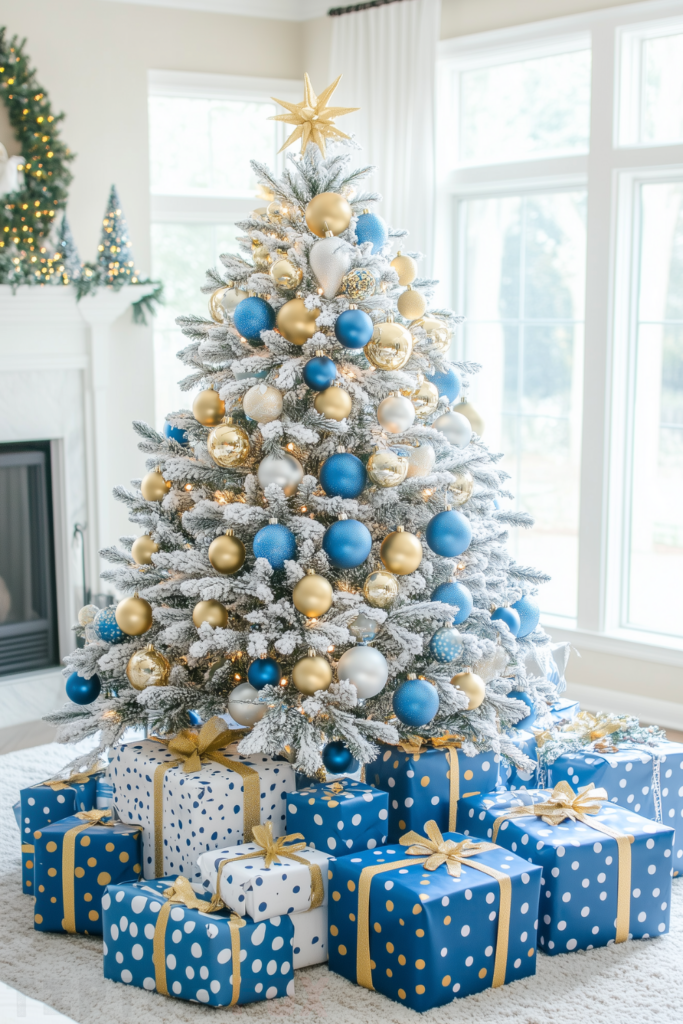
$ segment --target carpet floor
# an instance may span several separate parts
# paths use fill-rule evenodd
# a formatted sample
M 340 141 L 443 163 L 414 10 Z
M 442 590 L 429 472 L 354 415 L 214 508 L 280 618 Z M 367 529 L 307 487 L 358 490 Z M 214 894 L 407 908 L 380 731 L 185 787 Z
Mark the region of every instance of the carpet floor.
M 32 898 L 21 894 L 19 870 L 19 838 L 11 808 L 21 786 L 44 778 L 74 756 L 73 752 L 51 745 L 0 756 L 0 908 L 5 925 L 0 930 L 0 979 L 34 999 L 41 1000 L 80 1024 L 203 1024 L 238 1017 L 255 1024 L 290 1020 L 300 1024 L 404 1024 L 421 1016 L 373 992 L 358 987 L 330 972 L 324 964 L 295 973 L 296 996 L 224 1010 L 171 999 L 103 979 L 101 940 L 93 937 L 35 932 L 32 926 Z M 673 883 L 671 932 L 664 937 L 551 957 L 538 954 L 537 976 L 449 1004 L 421 1015 L 426 1024 L 583 1024 L 590 1021 L 617 1024 L 629 1020 L 644 1024 L 670 1024 L 683 1018 L 683 878 Z

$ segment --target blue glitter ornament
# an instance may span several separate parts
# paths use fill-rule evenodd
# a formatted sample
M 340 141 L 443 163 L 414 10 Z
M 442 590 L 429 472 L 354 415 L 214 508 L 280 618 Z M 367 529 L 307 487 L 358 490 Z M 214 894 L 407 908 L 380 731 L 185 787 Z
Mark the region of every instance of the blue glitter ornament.
M 425 725 L 433 719 L 439 708 L 439 699 L 436 687 L 426 680 L 414 678 L 405 681 L 400 684 L 393 695 L 393 710 L 397 717 L 403 724 L 414 727 Z
M 521 720 L 512 727 L 525 730 L 534 724 L 537 717 L 534 700 L 529 694 L 523 691 L 512 691 L 507 694 L 508 697 L 516 700 L 524 704 L 529 710 L 529 715 Z
M 243 337 L 250 341 L 258 341 L 262 331 L 271 330 L 275 327 L 275 312 L 270 304 L 261 298 L 254 296 L 243 299 L 233 310 L 233 322 L 236 329 Z
M 316 355 L 305 364 L 303 370 L 303 377 L 305 382 L 310 389 L 318 391 L 322 391 L 329 387 L 336 378 L 337 374 L 336 366 L 333 360 L 326 356 L 322 355 Z
M 332 774 L 352 773 L 358 769 L 358 762 L 353 757 L 350 751 L 342 741 L 336 740 L 327 743 L 324 747 L 322 753 L 322 759 L 324 767 Z
M 323 537 L 322 546 L 333 566 L 337 568 L 356 568 L 366 561 L 372 546 L 372 537 L 366 526 L 357 520 L 353 519 L 341 519 L 329 526 Z
M 349 453 L 341 452 L 327 458 L 320 469 L 319 480 L 321 485 L 327 496 L 351 499 L 358 497 L 366 486 L 367 480 L 366 470 L 360 459 Z
M 253 542 L 253 553 L 256 558 L 261 557 L 266 558 L 274 569 L 283 569 L 286 560 L 292 560 L 296 558 L 297 548 L 294 534 L 283 525 L 272 523 L 258 530 Z
M 462 640 L 458 631 L 452 626 L 443 626 L 431 637 L 429 648 L 432 655 L 436 660 L 444 663 L 452 661 L 459 655 L 463 648 Z
M 165 422 L 163 429 L 164 436 L 169 439 L 172 439 L 184 446 L 189 445 L 188 435 L 184 429 L 171 425 L 169 422 Z
M 281 669 L 278 663 L 271 657 L 265 657 L 254 660 L 250 665 L 247 672 L 248 681 L 255 689 L 259 690 L 268 685 L 278 685 L 281 679 L 282 675 Z
M 188 710 L 188 717 L 191 725 L 196 727 L 197 726 L 201 726 L 203 723 L 201 716 L 197 711 L 193 710 Z
M 473 608 L 473 599 L 468 587 L 458 582 L 454 581 L 440 584 L 431 595 L 431 600 L 445 603 L 455 606 L 458 610 L 453 619 L 453 625 L 459 625 L 467 619 Z
M 375 253 L 381 249 L 386 242 L 388 237 L 388 231 L 386 223 L 379 215 L 369 212 L 365 212 L 358 217 L 356 228 L 356 236 L 358 245 L 368 242 L 372 242 L 372 253 Z
M 517 612 L 512 607 L 499 607 L 491 615 L 491 620 L 499 620 L 505 622 L 513 636 L 517 637 L 520 629 L 520 618 Z
M 461 388 L 461 381 L 459 376 L 452 366 L 445 373 L 437 371 L 432 375 L 426 375 L 426 379 L 436 386 L 440 396 L 446 396 L 450 404 L 459 396 Z
M 115 615 L 116 607 L 113 605 L 109 605 L 98 612 L 93 622 L 93 625 L 101 639 L 108 643 L 115 644 L 121 642 L 127 637 L 120 628 L 116 620 Z
M 462 513 L 452 509 L 447 509 L 435 515 L 428 523 L 425 533 L 426 541 L 433 552 L 444 557 L 454 557 L 463 553 L 470 544 L 472 537 L 472 530 L 468 519 Z
M 540 609 L 538 603 L 532 596 L 525 595 L 511 606 L 518 614 L 520 619 L 520 627 L 517 635 L 521 638 L 525 637 L 534 631 L 539 623 L 540 615 Z
M 74 703 L 81 705 L 86 705 L 92 703 L 100 693 L 101 689 L 100 679 L 96 674 L 87 679 L 74 671 L 68 678 L 66 682 L 66 693 L 68 698 Z
M 370 340 L 374 330 L 373 322 L 367 313 L 359 309 L 349 309 L 342 313 L 335 322 L 335 335 L 340 344 L 351 349 L 362 349 Z

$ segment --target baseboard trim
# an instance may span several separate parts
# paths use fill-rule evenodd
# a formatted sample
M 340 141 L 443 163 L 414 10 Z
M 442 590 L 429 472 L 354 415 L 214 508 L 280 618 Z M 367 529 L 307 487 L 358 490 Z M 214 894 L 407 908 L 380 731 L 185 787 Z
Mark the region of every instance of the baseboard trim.
M 590 711 L 612 711 L 618 714 L 626 714 L 636 716 L 644 723 L 657 725 L 665 729 L 670 728 L 683 732 L 683 703 L 665 701 L 620 691 L 568 682 L 565 695 L 579 701 L 583 709 Z

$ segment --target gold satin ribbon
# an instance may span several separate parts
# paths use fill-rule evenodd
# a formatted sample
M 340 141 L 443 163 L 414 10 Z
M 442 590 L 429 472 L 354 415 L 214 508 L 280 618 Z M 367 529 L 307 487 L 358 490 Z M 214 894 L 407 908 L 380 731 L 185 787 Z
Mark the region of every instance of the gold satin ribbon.
M 429 749 L 439 749 L 444 751 L 449 767 L 449 806 L 448 831 L 452 832 L 456 830 L 457 810 L 457 804 L 460 797 L 460 778 L 458 754 L 458 750 L 461 745 L 459 739 L 455 736 L 449 734 L 429 741 L 419 736 L 411 736 L 408 740 L 399 742 L 398 747 L 405 753 L 419 755 Z M 473 793 L 468 795 L 478 795 Z
M 76 934 L 75 913 L 75 893 L 74 880 L 76 839 L 79 834 L 92 827 L 99 825 L 113 828 L 117 822 L 113 820 L 108 821 L 102 820 L 112 814 L 110 809 L 78 812 L 75 816 L 86 823 L 76 826 L 68 830 L 64 835 L 62 849 L 62 886 L 64 918 L 62 923 L 65 931 L 71 934 Z M 142 826 L 130 826 L 137 829 Z
M 87 772 L 74 773 L 66 779 L 48 780 L 44 782 L 36 784 L 33 788 L 44 786 L 50 787 L 53 791 L 57 791 L 73 787 L 74 785 L 87 783 L 91 779 L 92 775 L 96 774 L 104 770 L 106 766 L 100 763 Z
M 170 740 L 152 737 L 156 741 L 164 745 L 177 757 L 173 760 L 158 765 L 153 776 L 154 803 L 155 878 L 163 877 L 163 789 L 165 773 L 171 768 L 182 765 L 183 772 L 199 772 L 203 763 L 214 762 L 233 771 L 241 777 L 244 789 L 243 824 L 243 836 L 245 843 L 253 840 L 253 828 L 260 823 L 260 780 L 257 770 L 237 761 L 232 761 L 219 752 L 220 748 L 227 746 L 237 735 L 241 737 L 244 733 L 231 731 L 221 717 L 215 716 L 203 725 L 199 732 L 184 730 Z
M 607 800 L 607 792 L 601 788 L 595 788 L 593 783 L 580 788 L 576 793 L 566 781 L 562 780 L 555 787 L 545 802 L 515 807 L 496 818 L 493 825 L 492 838 L 495 842 L 502 822 L 519 817 L 532 816 L 540 817 L 547 825 L 556 826 L 566 820 L 579 821 L 616 840 L 618 848 L 618 876 L 616 944 L 628 940 L 630 922 L 631 848 L 634 837 L 602 822 L 592 820 L 588 817 L 601 813 L 603 801 Z

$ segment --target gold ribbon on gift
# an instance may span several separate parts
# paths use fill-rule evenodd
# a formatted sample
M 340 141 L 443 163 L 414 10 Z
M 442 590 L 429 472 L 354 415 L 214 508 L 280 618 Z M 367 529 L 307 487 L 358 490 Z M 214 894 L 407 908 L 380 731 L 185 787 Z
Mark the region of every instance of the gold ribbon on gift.
M 71 788 L 75 785 L 88 783 L 93 775 L 103 771 L 106 765 L 99 763 L 87 772 L 80 772 L 74 773 L 65 779 L 51 779 L 37 784 L 31 788 L 36 788 L 42 786 L 48 786 L 54 791 L 59 791 L 67 788 Z
M 369 989 L 373 989 L 370 949 L 370 932 L 369 911 L 371 884 L 374 877 L 378 874 L 399 869 L 419 863 L 432 872 L 444 864 L 451 877 L 460 877 L 463 864 L 487 874 L 498 882 L 500 895 L 496 948 L 492 987 L 500 987 L 505 983 L 511 907 L 511 880 L 508 874 L 472 859 L 485 851 L 498 848 L 495 843 L 445 840 L 434 820 L 425 823 L 426 838 L 412 831 L 402 836 L 399 843 L 410 847 L 407 851 L 411 859 L 369 866 L 362 869 L 358 884 L 357 958 L 356 967 L 358 984 Z
M 167 983 L 165 938 L 169 915 L 174 904 L 182 904 L 188 908 L 209 914 L 226 908 L 219 895 L 214 895 L 210 902 L 197 897 L 188 879 L 181 875 L 162 895 L 167 899 L 159 911 L 154 932 L 152 957 L 155 973 L 156 989 L 161 995 L 169 996 Z M 232 912 L 229 923 L 231 937 L 232 995 L 230 1006 L 236 1005 L 239 998 L 241 981 L 240 944 L 239 930 L 246 922 Z
M 439 749 L 444 751 L 449 765 L 448 777 L 449 781 L 449 808 L 448 831 L 455 831 L 457 814 L 457 806 L 460 795 L 460 774 L 458 756 L 458 750 L 462 744 L 459 736 L 448 734 L 442 737 L 428 739 L 415 735 L 411 736 L 406 740 L 399 742 L 398 747 L 405 753 L 419 755 L 429 749 Z M 475 793 L 469 793 L 465 795 L 479 795 Z
M 256 770 L 238 761 L 231 760 L 218 751 L 233 741 L 236 736 L 242 737 L 244 732 L 232 732 L 222 718 L 215 716 L 204 724 L 200 731 L 184 730 L 171 739 L 151 738 L 167 747 L 176 756 L 173 760 L 162 763 L 155 769 L 153 782 L 154 788 L 155 877 L 163 877 L 163 787 L 165 773 L 171 768 L 182 765 L 183 772 L 199 772 L 203 763 L 214 762 L 240 775 L 244 787 L 243 832 L 244 842 L 250 842 L 253 837 L 253 828 L 260 823 L 260 779 Z
M 609 737 L 614 733 L 627 728 L 631 720 L 626 716 L 618 716 L 605 712 L 595 714 L 585 711 L 581 711 L 571 720 L 553 732 L 547 730 L 536 734 L 537 746 L 542 746 L 558 734 L 577 737 L 584 746 L 593 743 L 597 752 L 607 752 L 618 749 L 609 741 Z
M 618 848 L 618 883 L 616 929 L 616 944 L 628 940 L 630 917 L 631 863 L 631 847 L 634 837 L 593 818 L 603 810 L 603 804 L 607 799 L 607 792 L 601 788 L 595 788 L 593 783 L 580 788 L 576 793 L 567 782 L 562 779 L 544 802 L 531 805 L 517 806 L 501 815 L 493 822 L 492 838 L 495 843 L 502 821 L 534 815 L 553 827 L 559 825 L 566 820 L 579 821 L 616 840 Z
M 76 839 L 79 834 L 94 826 L 101 826 L 112 827 L 119 823 L 114 820 L 103 820 L 110 817 L 112 813 L 110 809 L 79 812 L 74 816 L 84 821 L 84 824 L 73 827 L 66 832 L 63 839 L 62 852 L 62 887 L 64 916 L 62 924 L 65 931 L 72 934 L 76 933 L 75 914 L 75 895 L 74 886 L 75 852 Z M 142 826 L 130 826 L 137 829 Z

